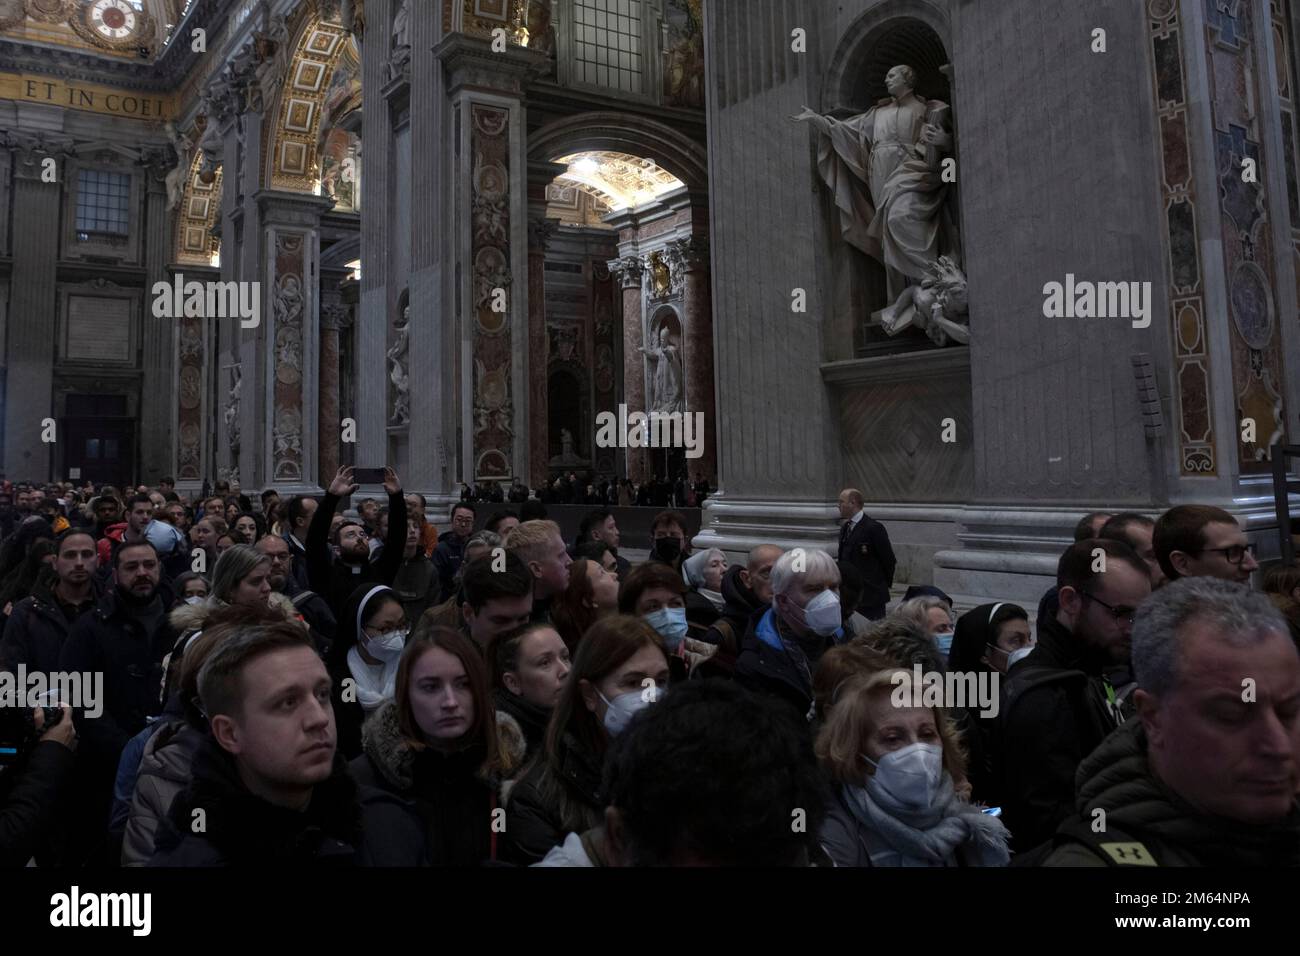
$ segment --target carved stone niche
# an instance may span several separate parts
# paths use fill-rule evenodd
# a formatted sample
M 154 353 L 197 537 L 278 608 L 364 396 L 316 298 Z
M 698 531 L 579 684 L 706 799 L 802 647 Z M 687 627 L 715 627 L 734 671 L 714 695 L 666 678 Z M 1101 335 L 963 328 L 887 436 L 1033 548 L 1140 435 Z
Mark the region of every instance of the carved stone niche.
M 933 296 L 922 296 L 925 308 L 916 310 L 919 320 L 890 336 L 884 325 L 906 312 L 912 296 L 901 297 L 904 289 L 929 283 L 928 290 L 943 290 L 942 302 L 955 301 L 955 307 L 942 306 L 940 315 L 960 312 L 964 304 L 964 274 L 955 287 L 951 265 L 960 275 L 965 263 L 960 241 L 960 199 L 956 182 L 944 186 L 946 194 L 934 220 L 939 223 L 941 240 L 936 255 L 949 257 L 949 265 L 935 264 L 919 278 L 888 269 L 879 250 L 870 253 L 862 248 L 863 223 L 855 240 L 827 190 L 821 190 L 830 229 L 826 240 L 831 260 L 833 315 L 845 317 L 832 331 L 833 338 L 853 343 L 852 354 L 862 357 L 935 348 L 933 337 L 951 342 L 953 337 L 923 330 L 934 310 Z M 953 115 L 953 70 L 941 31 L 946 29 L 941 22 L 922 16 L 891 16 L 872 9 L 848 28 L 828 65 L 816 113 L 843 122 L 877 108 L 893 107 L 885 79 L 894 67 L 909 66 L 915 74 L 914 97 L 925 107 L 925 119 L 951 135 L 951 147 L 926 152 L 937 168 L 944 158 L 954 158 L 960 147 L 959 118 Z M 898 313 L 882 311 L 903 301 Z M 864 195 L 872 195 L 867 182 L 860 183 Z M 902 203 L 912 199 L 903 193 Z

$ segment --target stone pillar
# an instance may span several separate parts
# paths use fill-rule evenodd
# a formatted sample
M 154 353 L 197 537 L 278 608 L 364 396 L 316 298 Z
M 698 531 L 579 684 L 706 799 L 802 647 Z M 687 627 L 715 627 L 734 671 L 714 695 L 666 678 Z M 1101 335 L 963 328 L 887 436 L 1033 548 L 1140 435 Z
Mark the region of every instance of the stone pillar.
M 410 238 L 392 234 L 391 209 L 394 134 L 387 89 L 390 85 L 389 60 L 391 28 L 395 8 L 393 0 L 369 0 L 365 7 L 367 29 L 362 44 L 362 93 L 365 121 L 362 187 L 361 244 L 362 275 L 358 320 L 354 330 L 356 354 L 357 438 L 355 447 L 356 463 L 371 468 L 386 463 L 388 386 L 386 355 L 388 327 L 391 323 L 389 271 L 397 242 L 408 242 Z M 407 476 L 401 476 L 405 486 L 410 484 Z M 414 9 L 432 5 L 415 3 Z
M 450 195 L 457 197 L 455 209 L 442 221 L 454 224 L 452 236 L 458 307 L 461 355 L 470 361 L 462 366 L 460 392 L 462 399 L 460 449 L 465 479 L 508 481 L 514 475 L 531 474 L 529 429 L 532 415 L 527 387 L 531 365 L 540 359 L 528 352 L 528 288 L 527 163 L 524 142 L 526 122 L 523 98 L 529 81 L 549 67 L 548 57 L 513 46 L 498 54 L 487 41 L 452 33 L 434 49 L 446 72 L 455 135 Z
M 539 487 L 548 480 L 549 441 L 548 384 L 547 379 L 549 344 L 546 323 L 545 280 L 545 265 L 547 245 L 558 226 L 556 221 L 543 218 L 530 218 L 529 225 L 528 269 L 528 295 L 529 313 L 527 346 L 530 358 L 528 389 L 530 413 L 529 420 L 529 471 L 526 479 L 530 487 Z
M 319 494 L 318 467 L 320 297 L 318 279 L 320 217 L 334 205 L 328 198 L 265 189 L 255 195 L 263 225 L 265 275 L 261 326 L 247 331 L 256 335 L 257 349 L 255 357 L 267 384 L 263 398 L 267 413 L 242 440 L 252 455 L 259 456 L 266 483 L 285 497 L 294 494 Z
M 64 179 L 62 162 L 72 144 L 22 133 L 11 135 L 10 142 L 17 148 L 14 156 L 13 219 L 16 231 L 13 246 L 12 279 L 7 349 L 8 362 L 5 401 L 5 435 L 3 471 L 10 480 L 51 480 L 51 445 L 42 441 L 43 419 L 52 416 L 52 375 L 56 298 L 56 266 L 59 250 L 60 192 Z M 56 182 L 42 182 L 43 162 L 52 158 L 57 163 L 58 175 Z
M 347 309 L 337 292 L 331 292 L 322 278 L 322 304 L 320 312 L 319 406 L 318 429 L 319 455 L 318 482 L 327 488 L 339 468 L 339 449 L 341 433 L 339 343 L 340 328 L 346 317 Z
M 689 413 L 700 413 L 703 417 L 703 433 L 698 435 L 700 457 L 686 459 L 686 467 L 692 481 L 697 470 L 712 481 L 716 476 L 716 425 L 713 328 L 710 295 L 709 249 L 707 237 L 697 235 L 670 243 L 669 247 L 675 271 L 680 271 L 683 290 L 684 338 L 683 346 L 686 406 Z
M 177 319 L 156 319 L 151 315 L 150 298 L 146 295 L 142 326 L 142 387 L 140 447 L 141 481 L 153 487 L 163 475 L 177 476 L 172 461 L 173 427 L 173 404 L 159 400 L 158 396 L 173 394 L 176 373 L 175 360 Z M 171 282 L 167 266 L 171 250 L 172 231 L 165 184 L 169 158 L 165 150 L 146 151 L 145 160 L 146 201 L 145 222 L 146 289 L 151 290 L 156 282 Z
M 644 356 L 637 350 L 644 345 L 642 288 L 645 266 L 641 258 L 636 256 L 627 256 L 620 259 L 610 260 L 608 266 L 622 293 L 623 369 L 623 402 L 630 412 L 649 412 L 646 389 Z M 625 452 L 626 478 L 638 484 L 648 476 L 644 449 L 626 448 Z
M 828 391 L 820 382 L 820 367 L 827 355 L 821 245 L 830 233 L 816 195 L 814 160 L 806 129 L 782 119 L 799 113 L 816 87 L 808 73 L 817 69 L 818 43 L 802 54 L 791 51 L 789 24 L 806 24 L 810 39 L 824 32 L 817 4 L 802 0 L 760 6 L 737 0 L 704 3 L 708 95 L 710 223 L 717 390 L 724 403 L 717 438 L 719 492 L 706 502 L 702 531 L 694 540 L 694 547 L 719 547 L 735 556 L 760 543 L 833 549 L 837 540 L 834 501 L 840 476 L 840 455 Z M 807 313 L 791 311 L 792 289 L 807 291 Z M 770 50 L 773 55 L 755 59 L 754 49 Z

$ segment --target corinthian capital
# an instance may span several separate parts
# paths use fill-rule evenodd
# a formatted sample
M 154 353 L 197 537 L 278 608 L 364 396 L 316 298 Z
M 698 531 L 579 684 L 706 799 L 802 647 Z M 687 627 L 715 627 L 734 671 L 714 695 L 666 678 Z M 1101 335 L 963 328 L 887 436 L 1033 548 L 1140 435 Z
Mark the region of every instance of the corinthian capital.
M 622 288 L 640 288 L 646 267 L 645 262 L 638 256 L 628 256 L 623 258 L 608 260 L 607 265 L 611 273 L 619 283 Z

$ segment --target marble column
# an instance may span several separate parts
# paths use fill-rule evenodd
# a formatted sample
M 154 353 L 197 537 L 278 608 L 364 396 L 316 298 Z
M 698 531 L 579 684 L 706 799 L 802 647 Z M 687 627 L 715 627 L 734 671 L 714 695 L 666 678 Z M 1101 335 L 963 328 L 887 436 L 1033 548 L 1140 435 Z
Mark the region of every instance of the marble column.
M 327 285 L 322 276 L 322 304 L 320 313 L 319 407 L 318 428 L 319 456 L 318 482 L 327 488 L 339 466 L 339 449 L 341 432 L 340 397 L 339 335 L 347 310 L 337 293 L 331 294 L 327 289 Z
M 390 301 L 396 302 L 390 271 L 398 243 L 409 243 L 409 237 L 395 235 L 392 223 L 392 197 L 394 193 L 394 125 L 390 104 L 392 95 L 389 62 L 391 26 L 396 7 L 393 0 L 370 0 L 365 4 L 366 30 L 362 43 L 362 94 L 365 123 L 362 185 L 361 244 L 362 277 L 354 344 L 356 352 L 356 442 L 353 448 L 356 464 L 374 468 L 386 462 L 388 449 L 388 414 L 387 333 L 392 320 Z M 415 11 L 429 4 L 414 4 Z M 406 486 L 408 476 L 399 476 Z
M 643 260 L 636 256 L 627 256 L 620 259 L 609 260 L 608 267 L 622 293 L 623 367 L 624 371 L 622 401 L 627 406 L 629 413 L 637 411 L 649 412 L 649 405 L 646 389 L 644 356 L 638 351 L 644 344 L 644 329 L 642 285 L 646 269 Z M 646 479 L 649 472 L 644 449 L 626 448 L 625 453 L 626 478 L 638 483 Z
M 140 447 L 141 481 L 153 487 L 163 475 L 177 476 L 172 461 L 173 405 L 153 398 L 173 393 L 175 378 L 175 319 L 154 319 L 147 304 L 142 319 L 142 389 Z M 151 150 L 144 155 L 146 190 L 145 223 L 146 289 L 152 289 L 156 282 L 171 282 L 167 267 L 171 249 L 172 232 L 165 185 L 169 157 L 165 150 Z
M 72 143 L 32 134 L 10 134 L 10 142 L 16 149 L 13 159 L 13 221 L 17 232 L 13 245 L 12 278 L 7 348 L 8 361 L 5 400 L 5 435 L 3 471 L 10 480 L 51 480 L 52 446 L 42 440 L 42 420 L 53 415 L 52 394 L 56 297 L 56 266 L 59 248 L 60 200 L 65 159 Z M 59 176 L 55 182 L 41 181 L 45 159 L 55 160 Z
M 526 118 L 523 100 L 528 84 L 550 66 L 548 57 L 514 46 L 499 54 L 484 40 L 452 33 L 434 49 L 445 70 L 455 135 L 449 194 L 455 197 L 453 213 L 442 220 L 454 224 L 448 252 L 454 268 L 460 352 L 460 458 L 465 479 L 508 482 L 513 475 L 531 475 L 529 430 L 532 414 L 527 386 L 532 365 L 540 359 L 528 352 L 528 267 Z
M 697 235 L 669 243 L 674 269 L 680 271 L 683 291 L 684 331 L 685 340 L 683 345 L 686 405 L 688 412 L 702 414 L 703 432 L 698 434 L 700 458 L 686 458 L 686 468 L 692 480 L 697 472 L 712 480 L 716 477 L 716 427 L 713 321 L 710 294 L 709 250 L 707 237 Z
M 559 225 L 556 221 L 533 217 L 529 222 L 528 273 L 529 320 L 528 327 L 528 353 L 535 360 L 530 362 L 528 388 L 530 413 L 529 420 L 529 470 L 526 480 L 530 487 L 540 487 L 548 480 L 549 443 L 549 425 L 547 372 L 549 345 L 546 325 L 545 278 L 545 265 L 547 245 Z
M 761 543 L 834 549 L 837 538 L 834 503 L 841 466 L 833 410 L 819 371 L 828 351 L 823 320 L 828 310 L 822 274 L 824 236 L 831 235 L 815 192 L 814 155 L 805 129 L 782 118 L 798 114 L 816 86 L 824 19 L 812 0 L 757 5 L 737 0 L 704 3 L 708 98 L 711 273 L 717 391 L 722 400 L 717 445 L 719 491 L 705 503 L 702 532 L 694 538 L 694 547 L 718 547 L 735 556 Z M 806 24 L 811 44 L 805 54 L 791 51 L 790 24 Z M 806 312 L 793 312 L 791 305 L 796 288 L 806 292 Z M 771 51 L 770 57 L 754 58 L 756 48 Z
M 257 351 L 253 359 L 266 383 L 265 392 L 249 398 L 266 410 L 251 434 L 243 436 L 244 443 L 261 464 L 260 474 L 267 476 L 263 485 L 275 487 L 282 497 L 298 493 L 318 494 L 319 410 L 319 319 L 320 299 L 318 280 L 320 217 L 333 206 L 332 200 L 311 195 L 265 190 L 256 194 L 263 227 L 264 256 L 263 311 L 261 326 L 248 332 L 256 333 Z

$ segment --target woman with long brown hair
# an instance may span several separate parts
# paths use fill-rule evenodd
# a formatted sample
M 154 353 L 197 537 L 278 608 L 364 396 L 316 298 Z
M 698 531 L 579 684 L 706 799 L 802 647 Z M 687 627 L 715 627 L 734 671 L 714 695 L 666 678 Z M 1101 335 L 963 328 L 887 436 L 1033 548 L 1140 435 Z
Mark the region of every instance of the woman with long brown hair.
M 551 715 L 544 750 L 535 757 L 511 793 L 508 809 L 510 823 L 503 840 L 504 859 L 523 864 L 536 863 L 571 833 L 581 834 L 601 824 L 604 807 L 598 795 L 604 758 L 612 737 L 621 732 L 637 711 L 657 700 L 667 685 L 669 672 L 661 637 L 643 619 L 615 615 L 598 621 L 583 635 L 564 687 Z
M 513 719 L 495 711 L 482 655 L 470 639 L 449 628 L 418 629 L 404 648 L 397 669 L 395 699 L 384 704 L 366 721 L 362 733 L 363 754 L 348 765 L 359 784 L 378 787 L 412 803 L 423 823 L 429 858 L 434 865 L 474 866 L 496 858 L 503 785 L 517 770 L 524 751 L 523 735 Z
M 551 610 L 553 623 L 571 654 L 575 651 L 581 638 L 591 625 L 601 618 L 617 613 L 619 585 L 616 573 L 610 573 L 601 563 L 590 559 L 576 558 L 570 566 L 568 587 L 554 600 Z

